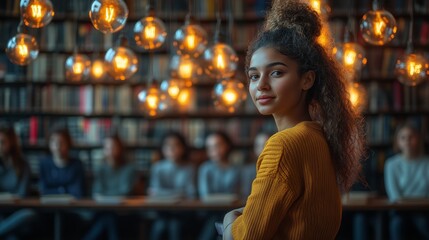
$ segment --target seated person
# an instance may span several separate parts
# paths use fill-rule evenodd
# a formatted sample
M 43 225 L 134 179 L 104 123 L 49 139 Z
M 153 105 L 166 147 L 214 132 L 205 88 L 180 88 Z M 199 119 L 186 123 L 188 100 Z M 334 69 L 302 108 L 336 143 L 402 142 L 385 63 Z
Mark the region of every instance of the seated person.
M 206 149 L 209 159 L 200 166 L 198 174 L 198 183 L 199 195 L 203 200 L 209 198 L 213 194 L 229 194 L 239 196 L 239 188 L 240 174 L 239 169 L 231 163 L 229 158 L 232 150 L 232 142 L 228 135 L 221 131 L 217 131 L 208 135 L 206 139 Z M 212 214 L 206 222 L 203 228 L 199 239 L 203 240 L 216 239 L 215 222 L 222 222 L 224 213 L 218 213 L 216 214 Z
M 183 135 L 178 132 L 169 132 L 164 137 L 161 143 L 162 160 L 154 164 L 151 171 L 149 194 L 154 197 L 175 197 L 192 199 L 195 198 L 196 190 L 194 181 L 195 177 L 195 172 L 194 167 L 188 162 L 189 153 L 187 144 Z M 153 224 L 151 235 L 151 240 L 162 239 L 167 239 L 161 235 L 168 229 L 168 239 L 181 239 L 182 234 L 181 230 L 187 217 L 183 214 L 170 214 L 164 213 L 159 215 Z
M 0 128 L 0 193 L 9 193 L 21 197 L 26 197 L 30 179 L 30 169 L 21 152 L 17 136 L 12 126 L 1 125 Z M 31 226 L 35 219 L 36 214 L 33 210 L 27 209 L 20 209 L 22 210 L 14 211 L 2 210 L 0 213 L 0 239 L 17 239 L 18 237 L 22 237 L 26 234 L 22 230 Z
M 404 200 L 408 198 L 429 198 L 429 157 L 423 154 L 423 141 L 419 130 L 410 123 L 407 123 L 398 127 L 395 139 L 395 144 L 399 153 L 386 160 L 385 169 L 385 187 L 389 200 L 393 202 Z M 414 230 L 413 234 L 415 234 L 424 239 L 429 239 L 429 219 L 427 215 L 420 213 L 393 212 L 390 221 L 390 239 L 409 239 L 410 231 Z
M 104 144 L 104 154 L 105 164 L 95 171 L 95 175 L 92 192 L 93 197 L 112 196 L 118 197 L 123 196 L 128 196 L 132 195 L 133 187 L 136 181 L 136 169 L 134 165 L 126 161 L 124 147 L 121 139 L 116 134 L 105 139 Z M 108 212 L 102 212 L 93 217 L 92 225 L 89 231 L 83 239 L 87 240 L 92 239 L 99 239 L 106 231 L 109 240 L 119 239 L 117 225 L 117 217 L 114 213 Z

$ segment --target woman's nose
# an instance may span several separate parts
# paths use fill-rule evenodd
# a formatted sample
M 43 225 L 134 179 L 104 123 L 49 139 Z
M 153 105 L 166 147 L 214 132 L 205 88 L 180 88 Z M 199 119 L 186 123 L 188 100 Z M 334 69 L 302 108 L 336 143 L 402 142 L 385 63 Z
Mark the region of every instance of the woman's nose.
M 270 88 L 269 84 L 269 80 L 267 76 L 264 73 L 263 76 L 262 74 L 258 83 L 257 88 L 259 90 L 266 90 Z

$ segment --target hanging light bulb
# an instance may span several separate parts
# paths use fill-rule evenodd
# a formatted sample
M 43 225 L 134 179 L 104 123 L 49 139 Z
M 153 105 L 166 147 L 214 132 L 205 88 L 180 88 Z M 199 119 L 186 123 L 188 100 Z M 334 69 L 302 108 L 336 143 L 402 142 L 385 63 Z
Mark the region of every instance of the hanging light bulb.
M 179 97 L 182 90 L 186 88 L 188 88 L 192 86 L 192 81 L 186 79 L 170 78 L 170 79 L 162 81 L 160 85 L 160 87 L 161 91 L 165 92 L 171 98 L 175 100 Z
M 389 12 L 380 8 L 377 0 L 374 0 L 373 5 L 373 10 L 368 12 L 362 17 L 360 25 L 360 29 L 362 34 L 363 39 L 367 42 L 371 44 L 378 45 L 383 45 L 389 42 L 393 39 L 395 35 L 397 30 L 396 21 L 392 14 Z
M 161 47 L 164 42 L 165 42 L 167 34 L 166 29 L 164 23 L 160 19 L 155 17 L 154 10 L 149 8 L 149 13 L 147 17 L 143 18 L 134 25 L 134 37 L 137 45 L 144 48 L 144 49 L 149 50 L 155 49 Z
M 328 14 L 331 12 L 331 8 L 329 6 L 325 1 L 326 0 L 304 0 L 304 2 L 307 2 L 313 10 L 314 9 L 319 15 L 324 14 Z
M 196 24 L 193 20 L 192 21 L 189 13 L 186 18 L 185 25 L 180 28 L 175 32 L 173 40 L 173 45 L 178 55 L 186 56 L 187 57 L 196 58 L 202 54 L 206 48 L 208 43 L 207 38 L 207 34 L 205 30 L 200 26 Z
M 228 45 L 223 43 L 218 42 L 204 52 L 204 59 L 206 62 L 206 70 L 209 75 L 215 78 L 219 79 L 232 77 L 237 69 L 238 65 L 238 57 L 234 50 Z
M 127 46 L 127 42 L 126 38 L 120 38 L 121 43 L 119 47 L 111 48 L 105 53 L 105 62 L 108 68 L 108 72 L 114 79 L 119 80 L 124 80 L 129 78 L 134 75 L 138 68 L 138 59 L 134 52 L 130 49 L 125 46 Z
M 367 102 L 367 95 L 366 90 L 363 86 L 356 82 L 352 83 L 351 82 L 348 86 L 349 98 L 352 105 L 356 110 L 360 112 L 364 110 L 366 106 Z
M 128 16 L 128 9 L 126 4 L 121 0 L 94 0 L 91 5 L 91 10 L 90 8 L 89 16 L 94 27 L 98 30 L 104 33 L 112 33 L 116 32 L 120 30 L 125 26 Z
M 100 59 L 96 59 L 96 60 L 92 62 L 91 67 L 90 73 L 91 79 L 95 80 L 99 80 L 105 77 L 106 73 L 106 68 L 104 60 Z
M 246 98 L 246 90 L 243 83 L 242 83 L 236 79 L 230 78 L 232 79 L 225 79 L 217 83 L 214 87 L 213 94 L 214 104 L 216 108 L 231 113 L 235 112 Z
M 33 60 L 37 58 L 39 52 L 37 43 L 36 39 L 32 36 L 27 34 L 19 33 L 13 37 L 9 40 L 5 51 L 10 61 L 18 65 L 26 65 L 33 61 Z M 17 28 L 20 29 L 20 27 Z M 20 32 L 20 30 L 17 31 Z
M 192 100 L 194 96 L 194 89 L 190 87 L 184 87 L 186 88 L 182 88 L 176 100 L 178 106 L 178 110 L 180 111 L 189 110 L 190 105 L 193 101 Z
M 337 60 L 352 74 L 359 74 L 363 66 L 367 63 L 367 59 L 365 57 L 365 52 L 362 46 L 352 41 L 352 35 L 347 29 L 344 38 L 344 43 L 338 45 L 334 47 L 332 52 Z
M 70 81 L 80 81 L 85 80 L 88 78 L 90 71 L 91 63 L 89 59 L 86 55 L 81 54 L 77 54 L 76 52 L 71 56 L 70 56 L 66 59 L 65 66 L 66 79 Z
M 415 86 L 427 79 L 428 79 L 428 73 L 429 69 L 428 67 L 428 63 L 425 58 L 421 55 L 413 53 L 410 53 L 397 60 L 395 67 L 395 74 L 397 75 L 398 79 L 402 84 L 410 86 Z
M 40 28 L 45 26 L 50 23 L 54 15 L 53 5 L 50 0 L 21 0 L 20 5 L 21 14 L 24 24 L 29 27 L 34 28 Z
M 140 106 L 140 110 L 150 117 L 154 117 L 168 110 L 169 106 L 171 106 L 172 105 L 168 103 L 168 99 L 165 93 L 161 91 L 160 90 L 156 84 L 151 84 L 151 86 L 147 89 L 142 90 L 138 95 L 139 104 Z
M 196 80 L 200 78 L 203 74 L 203 70 L 201 66 L 199 65 L 197 60 L 192 58 L 187 57 L 183 56 L 175 55 L 171 57 L 170 64 L 170 68 L 171 74 L 173 78 L 188 79 Z

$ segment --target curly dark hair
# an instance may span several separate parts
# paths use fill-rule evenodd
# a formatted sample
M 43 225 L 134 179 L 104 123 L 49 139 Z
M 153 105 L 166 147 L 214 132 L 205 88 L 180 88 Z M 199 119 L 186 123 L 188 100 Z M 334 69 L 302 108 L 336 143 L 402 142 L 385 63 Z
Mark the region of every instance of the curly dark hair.
M 306 101 L 309 108 L 313 110 L 312 115 L 313 119 L 321 122 L 333 159 L 337 177 L 337 181 L 342 191 L 348 191 L 359 176 L 361 168 L 361 163 L 365 156 L 365 143 L 363 119 L 358 112 L 354 110 L 349 99 L 349 94 L 346 89 L 343 70 L 340 66 L 327 52 L 325 48 L 318 43 L 317 38 L 321 34 L 322 22 L 317 13 L 306 4 L 296 1 L 275 0 L 265 22 L 263 29 L 249 47 L 246 58 L 246 73 L 248 69 L 251 58 L 255 51 L 264 47 L 274 48 L 282 54 L 296 61 L 299 66 L 299 74 L 303 74 L 309 71 L 315 71 L 315 83 L 307 92 Z

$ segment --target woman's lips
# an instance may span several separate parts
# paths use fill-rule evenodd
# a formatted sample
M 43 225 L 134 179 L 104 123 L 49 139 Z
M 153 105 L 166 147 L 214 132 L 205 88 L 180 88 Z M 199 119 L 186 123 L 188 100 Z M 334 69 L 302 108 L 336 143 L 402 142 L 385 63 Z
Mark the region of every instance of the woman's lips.
M 257 102 L 262 105 L 270 103 L 274 98 L 275 97 L 269 96 L 261 96 L 257 98 Z

